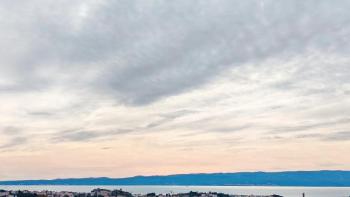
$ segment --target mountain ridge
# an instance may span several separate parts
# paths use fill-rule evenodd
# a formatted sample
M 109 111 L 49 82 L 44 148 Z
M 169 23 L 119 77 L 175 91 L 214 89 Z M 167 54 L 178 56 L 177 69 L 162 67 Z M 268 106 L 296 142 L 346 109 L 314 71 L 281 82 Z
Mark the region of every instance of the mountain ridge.
M 136 176 L 120 178 L 100 177 L 74 178 L 41 179 L 39 180 L 22 180 L 0 181 L 0 185 L 169 185 L 218 186 L 302 186 L 343 187 L 350 187 L 350 171 L 342 170 L 321 170 L 317 171 L 291 171 L 269 172 L 258 171 L 256 172 L 230 172 L 208 173 L 177 174 L 167 175 L 160 175 L 144 176 L 140 175 Z

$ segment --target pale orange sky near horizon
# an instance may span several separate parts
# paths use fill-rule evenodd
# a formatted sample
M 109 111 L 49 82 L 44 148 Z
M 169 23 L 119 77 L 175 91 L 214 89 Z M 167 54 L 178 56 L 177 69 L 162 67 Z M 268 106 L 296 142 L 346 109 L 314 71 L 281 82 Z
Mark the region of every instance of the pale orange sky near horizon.
M 185 173 L 235 172 L 246 171 L 337 170 L 350 170 L 350 59 L 350 1 L 275 1 L 265 0 L 245 1 L 213 0 L 197 1 L 109 1 L 105 0 L 45 1 L 36 0 L 25 2 L 5 0 L 0 2 L 0 102 L 0 180 L 46 179 L 84 177 L 125 177 L 139 175 L 163 175 Z

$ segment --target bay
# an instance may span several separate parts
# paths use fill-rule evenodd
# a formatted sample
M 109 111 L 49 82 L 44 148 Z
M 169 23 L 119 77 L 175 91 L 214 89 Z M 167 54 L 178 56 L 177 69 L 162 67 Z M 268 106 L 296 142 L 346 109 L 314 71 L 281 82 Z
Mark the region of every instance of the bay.
M 306 193 L 306 197 L 350 197 L 350 187 L 293 187 L 261 186 L 107 186 L 91 185 L 87 186 L 57 185 L 24 185 L 8 186 L 2 185 L 0 189 L 11 190 L 19 190 L 42 191 L 42 190 L 59 191 L 89 192 L 93 189 L 98 188 L 111 189 L 109 190 L 117 189 L 121 189 L 130 192 L 134 194 L 144 194 L 153 192 L 158 193 L 180 193 L 192 191 L 205 192 L 220 192 L 230 194 L 239 194 L 248 195 L 252 194 L 259 195 L 263 195 L 278 194 L 287 197 L 301 197 L 302 193 Z

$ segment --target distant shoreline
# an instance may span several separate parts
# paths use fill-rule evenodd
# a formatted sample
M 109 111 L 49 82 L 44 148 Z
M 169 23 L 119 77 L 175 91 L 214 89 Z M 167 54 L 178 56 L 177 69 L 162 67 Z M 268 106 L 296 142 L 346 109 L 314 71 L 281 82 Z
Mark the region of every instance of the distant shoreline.
M 0 185 L 67 185 L 76 186 L 80 185 L 85 186 L 91 186 L 95 185 L 108 186 L 118 185 L 123 186 L 138 186 L 142 185 L 147 186 L 257 186 L 290 187 L 350 187 L 350 171 L 342 171 L 336 170 L 332 171 L 328 170 L 322 171 L 295 171 L 273 172 L 239 172 L 235 173 L 187 174 L 181 174 L 158 176 L 138 176 L 123 178 L 110 178 L 106 177 L 90 178 L 73 178 L 44 180 L 24 180 L 4 181 L 0 181 Z
M 137 194 L 126 191 L 120 189 L 112 190 L 98 188 L 93 190 L 90 192 L 85 192 L 63 191 L 52 191 L 48 190 L 40 191 L 18 190 L 0 190 L 0 196 L 3 197 L 284 197 L 279 195 L 274 194 L 268 195 L 250 195 L 232 194 L 228 194 L 217 192 L 197 192 L 193 191 L 182 193 L 170 193 L 158 194 L 154 192 L 149 193 L 145 194 Z
M 0 188 L 1 190 L 1 186 L 10 186 L 8 187 L 25 186 L 50 186 L 65 187 L 63 186 L 81 187 L 106 186 L 111 187 L 115 186 L 116 187 L 120 186 L 123 187 L 267 187 L 286 188 L 350 188 L 350 186 L 299 186 L 301 185 L 295 186 L 291 185 L 287 186 L 271 185 L 86 185 L 80 184 L 82 185 L 72 185 L 68 184 L 62 185 L 43 184 L 37 185 L 26 185 L 22 184 L 12 185 L 4 184 L 0 184 Z
M 350 192 L 350 187 L 291 187 L 269 186 L 96 186 L 98 185 L 90 186 L 85 186 L 81 185 L 77 186 L 67 185 L 42 185 L 30 186 L 26 185 L 8 186 L 2 185 L 0 189 L 11 191 L 45 191 L 62 192 L 67 191 L 75 193 L 88 193 L 97 188 L 101 188 L 112 191 L 117 190 L 126 191 L 132 194 L 136 194 L 143 195 L 151 193 L 160 194 L 182 194 L 191 192 L 206 193 L 219 193 L 231 195 L 239 194 L 244 195 L 248 195 L 252 194 L 260 196 L 268 196 L 272 194 L 278 194 L 282 196 L 295 197 L 301 197 L 302 193 L 308 194 L 305 196 L 316 196 L 320 197 L 339 196 L 349 196 Z M 58 197 L 56 196 L 49 196 L 52 197 Z

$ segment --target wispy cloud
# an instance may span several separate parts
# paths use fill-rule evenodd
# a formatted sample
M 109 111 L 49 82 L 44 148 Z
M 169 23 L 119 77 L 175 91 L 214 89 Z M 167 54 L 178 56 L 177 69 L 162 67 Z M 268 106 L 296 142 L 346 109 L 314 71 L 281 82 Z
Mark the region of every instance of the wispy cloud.
M 70 130 L 58 132 L 53 135 L 52 140 L 57 143 L 62 142 L 87 142 L 95 140 L 110 138 L 117 135 L 120 135 L 131 132 L 133 131 L 129 129 L 117 129 L 119 130 L 109 131 L 101 131 L 81 130 Z
M 0 150 L 13 148 L 24 144 L 27 143 L 28 139 L 25 137 L 14 137 L 12 138 L 11 138 L 9 142 L 6 143 L 1 145 L 0 143 Z
M 7 127 L 0 128 L 0 133 L 2 133 L 6 135 L 16 135 L 21 133 L 22 131 L 22 129 L 18 127 L 11 126 L 7 126 Z
M 340 132 L 332 133 L 327 135 L 323 138 L 324 140 L 335 141 L 349 141 L 350 139 L 350 132 L 348 131 L 342 131 L 344 132 Z
M 277 128 L 273 128 L 272 132 L 270 133 L 277 133 L 296 132 L 301 132 L 306 131 L 311 129 L 324 128 L 330 126 L 338 125 L 342 124 L 346 124 L 350 123 L 350 119 L 346 118 L 344 119 L 334 120 L 330 121 L 326 121 L 314 123 L 304 123 L 303 125 L 293 126 L 283 127 Z

